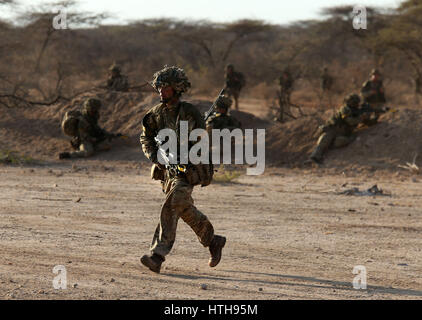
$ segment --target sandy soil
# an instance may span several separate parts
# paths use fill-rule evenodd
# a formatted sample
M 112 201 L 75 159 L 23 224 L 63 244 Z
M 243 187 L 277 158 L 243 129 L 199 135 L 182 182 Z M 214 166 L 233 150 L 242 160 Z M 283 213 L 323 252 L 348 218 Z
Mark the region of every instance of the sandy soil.
M 163 196 L 159 184 L 149 178 L 149 165 L 144 162 L 104 161 L 95 159 L 89 160 L 54 162 L 22 167 L 0 165 L 0 299 L 422 299 L 422 178 L 405 172 L 398 175 L 372 172 L 371 176 L 349 172 L 329 175 L 320 168 L 306 170 L 268 169 L 264 175 L 255 177 L 243 175 L 232 183 L 215 183 L 205 188 L 195 188 L 194 195 L 197 207 L 208 215 L 218 233 L 228 238 L 221 263 L 214 269 L 208 267 L 209 250 L 202 247 L 189 227 L 180 221 L 175 245 L 158 276 L 140 265 L 139 257 L 147 252 L 158 218 Z M 375 183 L 392 196 L 362 197 L 336 194 L 349 188 L 367 189 Z M 53 268 L 62 264 L 67 270 L 67 290 L 53 289 Z M 367 271 L 367 290 L 353 289 L 353 267 L 364 265 Z

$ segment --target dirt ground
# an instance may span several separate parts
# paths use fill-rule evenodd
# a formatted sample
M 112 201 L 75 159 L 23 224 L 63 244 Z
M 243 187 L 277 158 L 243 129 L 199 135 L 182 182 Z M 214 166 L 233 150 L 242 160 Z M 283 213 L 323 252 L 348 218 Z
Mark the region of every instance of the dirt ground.
M 305 167 L 301 165 L 318 138 L 315 129 L 330 115 L 330 111 L 277 125 L 264 117 L 267 112 L 264 101 L 249 99 L 241 100 L 241 112 L 232 111 L 246 128 L 266 128 L 266 171 L 262 176 L 246 176 L 244 168 L 226 167 L 243 173 L 238 179 L 214 183 L 205 188 L 196 188 L 193 195 L 197 207 L 209 217 L 217 233 L 228 237 L 221 263 L 214 269 L 208 268 L 209 251 L 201 246 L 190 228 L 180 220 L 175 245 L 158 276 L 140 265 L 139 258 L 148 251 L 164 197 L 159 184 L 149 178 L 150 164 L 143 155 L 138 141 L 142 116 L 158 97 L 128 94 L 118 96 L 101 95 L 105 105 L 100 122 L 108 131 L 125 133 L 130 139 L 115 143 L 111 151 L 96 155 L 88 160 L 57 161 L 58 152 L 69 150 L 68 140 L 60 131 L 60 119 L 65 111 L 79 105 L 84 99 L 75 100 L 71 104 L 29 109 L 0 109 L 0 151 L 11 150 L 16 152 L 18 160 L 8 164 L 0 161 L 0 299 L 422 299 L 422 176 L 399 168 L 421 151 L 419 123 L 422 119 L 421 110 L 402 109 L 397 113 L 382 116 L 381 123 L 374 127 L 360 130 L 358 139 L 345 149 L 330 151 L 323 166 Z M 353 289 L 353 268 L 364 265 L 367 277 L 367 290 Z M 375 197 L 338 194 L 352 188 L 367 189 L 376 184 L 385 192 Z M 67 286 L 65 290 L 53 288 L 53 268 L 59 265 L 66 267 Z M 203 112 L 210 106 L 210 97 L 191 99 Z M 24 161 L 18 165 L 20 155 Z
M 180 221 L 175 245 L 158 276 L 140 265 L 139 257 L 147 252 L 158 218 L 163 195 L 158 182 L 150 180 L 147 163 L 118 162 L 94 160 L 54 162 L 31 166 L 0 166 L 0 212 L 0 298 L 5 299 L 422 299 L 422 178 L 405 173 L 394 175 L 374 172 L 372 176 L 350 173 L 328 174 L 319 169 L 305 171 L 285 169 L 268 169 L 263 176 L 242 176 L 231 182 L 212 184 L 205 188 L 195 188 L 194 197 L 197 207 L 209 217 L 218 233 L 228 238 L 221 263 L 214 269 L 208 267 L 209 250 L 201 246 L 188 226 Z M 376 183 L 388 196 L 364 197 L 337 194 L 350 188 L 367 189 Z M 365 265 L 367 273 L 367 290 L 353 289 L 353 267 Z M 65 265 L 67 273 L 67 289 L 54 289 L 52 281 L 56 276 L 52 269 L 57 265 Z

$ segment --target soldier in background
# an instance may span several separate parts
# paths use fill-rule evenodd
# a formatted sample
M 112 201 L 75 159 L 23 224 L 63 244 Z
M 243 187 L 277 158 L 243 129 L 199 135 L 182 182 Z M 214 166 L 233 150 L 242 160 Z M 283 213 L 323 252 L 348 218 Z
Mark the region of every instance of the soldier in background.
M 226 72 L 225 76 L 226 82 L 224 93 L 233 98 L 235 102 L 235 109 L 239 111 L 239 105 L 238 101 L 241 89 L 245 86 L 245 80 L 244 75 L 240 72 L 236 72 L 233 65 L 229 63 L 226 67 Z
M 224 96 L 219 96 L 216 102 L 216 110 L 207 120 L 206 126 L 209 133 L 210 133 L 212 129 L 227 129 L 232 130 L 236 128 L 241 128 L 241 123 L 236 119 L 232 116 L 227 114 L 228 109 L 232 106 L 232 101 L 229 97 L 222 95 Z
M 121 67 L 115 64 L 113 64 L 109 69 L 109 75 L 107 81 L 107 86 L 106 86 L 109 90 L 116 91 L 120 91 L 127 92 L 129 88 L 128 80 L 126 76 L 121 74 Z
M 370 75 L 370 79 L 366 81 L 363 85 L 361 89 L 361 94 L 364 102 L 369 104 L 372 108 L 376 109 L 380 109 L 386 102 L 382 78 L 380 73 L 378 69 L 373 69 Z
M 99 113 L 102 104 L 100 100 L 95 98 L 90 98 L 85 101 L 81 110 L 79 111 L 67 111 L 63 119 L 61 125 L 63 133 L 72 137 L 70 142 L 72 147 L 75 151 L 71 152 L 63 152 L 59 154 L 59 159 L 76 158 L 84 158 L 92 156 L 97 152 L 110 150 L 111 147 L 110 140 L 115 137 L 122 136 L 118 133 L 117 135 L 109 133 L 98 125 Z
M 321 127 L 322 133 L 318 140 L 316 147 L 310 156 L 311 160 L 317 163 L 322 163 L 324 154 L 330 147 L 337 148 L 343 147 L 354 141 L 356 137 L 353 132 L 360 123 L 367 125 L 374 125 L 377 121 L 378 117 L 370 119 L 370 113 L 362 112 L 360 105 L 361 100 L 358 94 L 351 94 L 344 99 L 344 103 L 341 109 L 327 121 L 325 125 Z
M 325 96 L 328 96 L 328 102 L 331 109 L 332 103 L 332 98 L 331 94 L 332 94 L 331 90 L 333 85 L 334 80 L 332 76 L 329 74 L 328 69 L 327 67 L 324 67 L 321 74 L 321 88 L 322 92 L 321 97 L 321 105 Z
M 321 76 L 321 88 L 323 92 L 325 92 L 331 90 L 333 83 L 333 78 L 328 72 L 328 68 L 326 67 L 324 67 Z
M 283 72 L 279 79 L 279 87 L 280 89 L 278 93 L 279 107 L 279 114 L 277 118 L 274 120 L 281 122 L 283 121 L 285 111 L 289 111 L 291 103 L 290 100 L 291 93 L 293 88 L 294 80 L 288 68 L 286 68 Z

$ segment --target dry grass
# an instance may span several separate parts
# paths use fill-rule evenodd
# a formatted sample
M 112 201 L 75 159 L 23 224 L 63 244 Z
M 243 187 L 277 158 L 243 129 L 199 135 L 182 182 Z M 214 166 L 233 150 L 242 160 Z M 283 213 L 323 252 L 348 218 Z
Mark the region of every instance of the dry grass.
M 236 182 L 234 180 L 238 178 L 242 175 L 242 171 L 233 170 L 229 170 L 225 169 L 223 165 L 220 165 L 220 166 L 217 171 L 218 172 L 214 174 L 213 181 L 217 183 L 232 183 Z
M 402 168 L 408 170 L 413 173 L 416 174 L 420 174 L 420 169 L 416 163 L 415 162 L 418 155 L 416 154 L 413 159 L 413 162 L 411 163 L 407 162 L 406 165 L 400 165 L 397 167 Z
M 0 150 L 0 163 L 3 164 L 16 164 L 20 165 L 25 164 L 30 164 L 35 162 L 36 161 L 32 158 L 28 156 L 23 156 L 18 154 L 17 152 L 9 150 Z

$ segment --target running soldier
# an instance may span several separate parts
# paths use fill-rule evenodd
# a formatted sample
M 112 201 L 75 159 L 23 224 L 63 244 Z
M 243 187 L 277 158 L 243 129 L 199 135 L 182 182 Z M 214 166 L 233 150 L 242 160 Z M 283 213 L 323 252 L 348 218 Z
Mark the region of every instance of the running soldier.
M 187 121 L 189 133 L 196 128 L 205 129 L 205 123 L 199 111 L 191 104 L 179 100 L 181 95 L 189 89 L 191 85 L 183 69 L 167 66 L 153 75 L 152 85 L 161 96 L 161 103 L 149 110 L 142 120 L 143 131 L 140 137 L 143 152 L 147 158 L 153 162 L 151 173 L 152 179 L 161 180 L 163 192 L 167 195 L 161 210 L 159 223 L 155 231 L 150 249 L 151 255 L 143 255 L 140 262 L 154 272 L 159 273 L 166 256 L 171 250 L 175 241 L 177 224 L 180 218 L 191 227 L 204 247 L 208 247 L 211 255 L 208 265 L 214 268 L 220 261 L 223 248 L 226 242 L 226 237 L 215 235 L 213 226 L 207 217 L 194 206 L 194 202 L 191 196 L 194 185 L 206 186 L 212 181 L 213 169 L 212 164 L 162 165 L 158 156 L 159 147 L 156 138 L 161 129 L 172 129 L 176 134 L 180 143 L 187 143 L 180 140 L 180 121 Z M 192 144 L 188 144 L 189 149 Z

